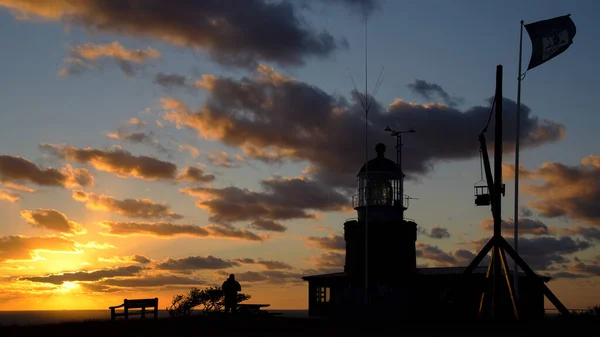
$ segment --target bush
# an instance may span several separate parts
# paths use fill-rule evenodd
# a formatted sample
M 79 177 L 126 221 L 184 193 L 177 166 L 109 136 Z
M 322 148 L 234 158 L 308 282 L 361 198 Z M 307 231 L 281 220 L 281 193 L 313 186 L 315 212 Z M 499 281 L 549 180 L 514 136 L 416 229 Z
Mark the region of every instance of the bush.
M 219 287 L 209 287 L 202 290 L 194 287 L 188 293 L 184 294 L 175 295 L 172 300 L 171 306 L 166 308 L 171 317 L 186 316 L 190 316 L 194 309 L 200 305 L 202 308 L 202 314 L 207 314 L 211 312 L 220 312 L 224 305 L 224 295 L 223 290 Z M 237 303 L 245 301 L 251 298 L 249 294 L 238 293 Z

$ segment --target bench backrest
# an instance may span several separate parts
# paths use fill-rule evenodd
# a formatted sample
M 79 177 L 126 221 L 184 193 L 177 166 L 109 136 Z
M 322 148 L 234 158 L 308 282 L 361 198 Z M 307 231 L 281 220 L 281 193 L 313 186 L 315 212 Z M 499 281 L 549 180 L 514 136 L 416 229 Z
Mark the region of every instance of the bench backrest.
M 157 307 L 158 305 L 158 298 L 153 298 L 155 299 L 124 299 L 124 306 L 128 308 L 138 308 L 153 307 Z

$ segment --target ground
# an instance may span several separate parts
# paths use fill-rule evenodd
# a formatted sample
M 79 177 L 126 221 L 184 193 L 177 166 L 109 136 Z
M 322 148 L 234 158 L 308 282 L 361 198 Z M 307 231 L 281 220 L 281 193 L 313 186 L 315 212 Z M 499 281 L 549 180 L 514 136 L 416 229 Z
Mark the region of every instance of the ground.
M 114 321 L 95 321 L 49 325 L 0 327 L 0 337 L 17 336 L 83 336 L 87 337 L 100 336 L 166 336 L 199 336 L 203 337 L 218 336 L 234 336 L 239 337 L 268 336 L 304 336 L 317 337 L 389 335 L 418 336 L 458 336 L 462 337 L 505 336 L 515 337 L 544 336 L 589 335 L 598 325 L 598 321 L 583 320 L 569 321 L 552 320 L 533 323 L 504 323 L 492 322 L 462 323 L 442 322 L 433 317 L 419 321 L 405 322 L 399 321 L 389 322 L 381 322 L 353 320 L 344 322 L 321 319 L 276 317 L 254 318 L 249 317 L 225 318 L 221 317 L 211 318 L 192 317 L 177 319 Z

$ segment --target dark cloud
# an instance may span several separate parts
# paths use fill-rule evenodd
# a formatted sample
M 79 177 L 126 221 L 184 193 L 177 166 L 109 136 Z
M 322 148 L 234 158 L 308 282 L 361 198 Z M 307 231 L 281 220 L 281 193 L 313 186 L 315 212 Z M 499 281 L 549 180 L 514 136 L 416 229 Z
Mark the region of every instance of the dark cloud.
M 211 174 L 207 174 L 201 169 L 196 167 L 190 166 L 185 169 L 179 176 L 178 179 L 179 181 L 197 183 L 208 183 L 212 182 L 217 178 Z
M 521 168 L 520 178 L 542 181 L 541 185 L 530 184 L 522 186 L 522 192 L 538 199 L 527 203 L 528 206 L 536 210 L 540 215 L 548 217 L 566 217 L 574 220 L 593 225 L 600 225 L 600 209 L 598 205 L 600 201 L 600 164 L 600 156 L 591 155 L 582 159 L 580 166 L 572 166 L 559 163 L 545 163 L 537 169 L 531 171 Z M 514 165 L 504 164 L 511 167 L 514 174 Z
M 524 217 L 529 217 L 533 215 L 533 211 L 529 208 L 525 206 L 521 206 L 519 212 L 519 216 Z
M 144 144 L 149 146 L 155 149 L 161 153 L 169 153 L 169 150 L 160 143 L 151 130 L 145 130 L 127 131 L 125 127 L 122 126 L 117 128 L 117 132 L 111 133 L 106 134 L 107 137 L 113 139 L 126 141 L 135 144 Z M 139 124 L 137 127 L 140 128 Z
M 79 1 L 41 2 L 34 0 L 25 0 L 17 2 L 4 2 L 0 5 L 14 10 L 21 18 L 29 16 L 39 16 L 45 19 L 80 25 L 93 32 L 117 33 L 131 36 L 155 38 L 174 45 L 205 49 L 213 60 L 223 65 L 231 65 L 247 67 L 255 67 L 259 61 L 274 62 L 285 65 L 302 65 L 308 57 L 328 57 L 337 49 L 347 44 L 346 40 L 338 41 L 326 31 L 318 32 L 308 26 L 291 2 L 275 2 L 264 0 L 227 1 L 215 0 L 193 1 L 184 0 L 142 1 L 131 0 L 113 1 L 97 0 Z
M 271 231 L 278 232 L 283 232 L 287 230 L 287 227 L 284 226 L 277 222 L 270 220 L 255 220 L 248 226 L 251 228 L 257 230 Z
M 48 230 L 57 231 L 66 234 L 85 234 L 86 230 L 77 222 L 69 220 L 66 215 L 58 211 L 50 209 L 40 209 L 34 210 L 22 210 L 20 213 L 25 220 L 34 227 L 48 229 Z
M 164 270 L 177 271 L 204 270 L 209 269 L 224 269 L 239 266 L 239 263 L 234 261 L 226 260 L 209 255 L 204 257 L 200 256 L 193 256 L 177 259 L 170 258 L 156 265 L 156 269 Z
M 127 266 L 111 269 L 103 269 L 91 271 L 86 271 L 68 272 L 57 274 L 52 274 L 44 276 L 22 277 L 18 279 L 32 282 L 49 283 L 59 285 L 64 282 L 87 281 L 96 281 L 108 278 L 131 276 L 133 276 L 137 274 L 144 269 L 139 266 Z
M 433 83 L 425 82 L 427 81 L 417 79 L 415 82 L 408 85 L 409 88 L 419 95 L 428 100 L 434 100 L 436 96 L 442 99 L 445 104 L 451 107 L 454 107 L 463 103 L 465 99 L 455 97 L 451 97 L 440 85 Z
M 52 168 L 42 168 L 24 158 L 15 156 L 4 155 L 0 155 L 0 180 L 3 182 L 24 182 L 36 184 L 42 186 L 56 186 L 72 188 L 73 187 L 85 187 L 93 185 L 94 180 L 92 175 L 86 169 L 74 169 L 69 165 L 59 170 Z
M 115 41 L 107 44 L 97 44 L 89 43 L 78 45 L 74 47 L 68 47 L 70 55 L 64 59 L 65 65 L 59 72 L 59 76 L 65 76 L 76 75 L 89 70 L 101 70 L 108 64 L 115 63 L 127 77 L 133 76 L 138 70 L 142 68 L 144 63 L 155 60 L 161 59 L 161 54 L 157 50 L 152 48 L 140 49 L 135 50 L 126 48 L 118 42 Z
M 541 221 L 528 218 L 519 218 L 519 235 L 545 235 L 550 234 L 549 227 Z M 507 220 L 502 220 L 501 224 L 501 228 L 502 234 L 509 236 L 514 236 L 514 219 L 510 218 Z M 480 222 L 480 227 L 482 231 L 493 233 L 494 224 L 492 219 L 485 219 Z
M 421 242 L 417 242 L 416 247 L 416 257 L 432 262 L 436 266 L 450 267 L 457 266 L 467 266 L 475 258 L 476 254 L 468 250 L 463 249 L 459 249 L 453 252 L 446 252 L 435 246 L 426 244 Z M 480 265 L 489 263 L 489 259 L 485 258 Z
M 312 236 L 304 238 L 308 245 L 315 248 L 325 250 L 331 250 L 344 251 L 345 253 L 346 247 L 346 243 L 343 236 L 331 233 L 326 237 L 318 237 Z
M 252 232 L 245 229 L 239 229 L 228 226 L 209 225 L 207 226 L 185 225 L 166 223 L 130 222 L 118 222 L 104 221 L 99 224 L 107 229 L 107 232 L 101 233 L 105 235 L 122 236 L 152 236 L 162 238 L 168 238 L 180 236 L 185 236 L 205 238 L 226 238 L 253 241 L 263 241 L 262 237 Z
M 596 240 L 600 241 L 600 228 L 592 227 L 572 226 L 574 227 L 560 228 L 552 227 L 553 232 L 559 233 L 564 235 L 568 235 L 572 236 L 577 235 L 581 236 L 585 239 L 590 240 Z
M 300 178 L 270 178 L 261 182 L 264 192 L 258 192 L 231 186 L 223 188 L 187 188 L 181 189 L 182 192 L 200 198 L 195 204 L 199 207 L 205 209 L 210 215 L 210 220 L 223 224 L 242 221 L 262 220 L 315 219 L 314 213 L 310 213 L 309 210 L 322 211 L 338 211 L 350 208 L 349 201 L 345 196 L 314 181 Z
M 240 259 L 235 259 L 235 261 L 244 264 L 254 264 L 263 266 L 265 269 L 270 270 L 287 270 L 292 269 L 294 268 L 290 265 L 286 263 L 281 261 L 267 260 L 263 260 L 261 259 L 257 260 L 250 258 L 242 258 Z
M 185 76 L 177 74 L 167 74 L 158 72 L 155 76 L 153 81 L 154 83 L 169 89 L 172 89 L 180 87 L 188 87 L 187 80 Z
M 335 271 L 342 271 L 345 264 L 345 254 L 334 252 L 329 252 L 310 257 L 315 265 L 319 269 L 327 269 L 331 272 L 332 269 L 335 269 Z
M 72 195 L 75 200 L 86 203 L 87 209 L 93 210 L 113 212 L 131 218 L 154 219 L 160 219 L 162 218 L 174 220 L 183 219 L 182 215 L 173 212 L 167 204 L 157 203 L 149 199 L 134 199 L 128 198 L 120 200 L 108 195 L 100 195 L 93 193 L 89 193 L 79 190 L 74 190 Z
M 429 232 L 425 229 L 420 227 L 418 228 L 418 232 L 428 237 L 435 239 L 439 239 L 450 238 L 451 236 L 447 228 L 437 227 L 437 226 L 432 228 Z
M 132 262 L 136 263 L 145 264 L 151 263 L 152 261 L 151 259 L 145 256 L 141 255 L 133 255 L 129 256 L 122 256 L 124 257 L 117 256 L 110 258 L 98 258 L 98 261 L 102 262 L 121 263 L 128 263 Z
M 141 287 L 158 287 L 170 285 L 194 285 L 199 286 L 207 283 L 206 281 L 199 279 L 195 279 L 173 275 L 148 275 L 134 278 L 116 278 L 106 279 L 100 282 L 99 285 L 104 285 L 108 286 L 132 288 L 133 289 Z
M 273 284 L 281 285 L 290 284 L 302 284 L 303 280 L 300 278 L 304 275 L 297 273 L 287 272 L 276 270 L 265 270 L 257 272 L 253 271 L 249 271 L 240 273 L 236 273 L 236 278 L 239 282 L 248 283 Z M 230 275 L 226 271 L 219 274 L 225 276 Z
M 587 250 L 593 246 L 589 241 L 577 240 L 567 236 L 558 237 L 544 236 L 542 237 L 519 237 L 519 245 L 518 253 L 532 269 L 538 271 L 551 270 L 553 266 L 565 264 L 570 262 L 569 255 Z M 485 243 L 490 239 L 482 238 L 475 241 L 478 251 L 482 248 Z M 506 237 L 506 239 L 511 246 L 514 246 L 513 237 Z M 511 260 L 508 254 L 507 259 Z
M 61 237 L 50 236 L 44 237 L 9 236 L 8 236 L 0 236 L 0 263 L 9 260 L 30 260 L 36 258 L 40 251 L 61 252 L 77 252 L 78 250 L 74 241 Z
M 262 64 L 253 77 L 237 79 L 204 75 L 201 86 L 209 92 L 209 96 L 201 108 L 196 111 L 190 110 L 183 102 L 170 98 L 161 99 L 165 120 L 174 123 L 178 128 L 187 127 L 197 130 L 200 137 L 212 140 L 219 140 L 227 145 L 241 149 L 247 158 L 272 163 L 286 161 L 308 162 L 312 165 L 308 170 L 320 183 L 354 189 L 356 174 L 364 162 L 364 147 L 364 137 L 353 137 L 348 135 L 364 135 L 364 113 L 355 92 L 350 102 L 345 98 L 330 95 L 316 87 L 287 77 Z M 384 142 L 389 150 L 394 148 L 393 137 L 382 131 L 388 123 L 394 130 L 413 126 L 417 131 L 403 146 L 404 169 L 407 174 L 425 174 L 432 170 L 435 163 L 442 161 L 468 159 L 479 155 L 477 136 L 485 125 L 489 114 L 489 106 L 476 106 L 463 111 L 440 104 L 413 104 L 397 99 L 386 108 L 374 101 L 369 115 L 370 127 L 370 157 L 374 156 L 373 149 L 377 142 Z M 541 121 L 531 115 L 530 109 L 526 106 L 521 106 L 522 148 L 529 148 L 560 140 L 564 137 L 564 126 L 551 121 Z M 516 104 L 512 100 L 504 99 L 505 124 L 510 125 L 515 123 Z M 509 151 L 513 148 L 516 132 L 508 127 L 504 136 L 505 148 Z M 493 140 L 493 120 L 487 138 Z M 395 156 L 388 152 L 388 157 Z

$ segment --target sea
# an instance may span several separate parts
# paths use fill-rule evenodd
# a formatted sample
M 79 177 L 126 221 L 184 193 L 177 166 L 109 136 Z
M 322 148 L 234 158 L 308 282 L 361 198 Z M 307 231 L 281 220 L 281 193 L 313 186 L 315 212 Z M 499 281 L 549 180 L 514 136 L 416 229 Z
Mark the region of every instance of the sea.
M 44 311 L 0 311 L 0 326 L 23 325 L 54 324 L 68 322 L 80 322 L 93 320 L 95 321 L 110 320 L 110 310 L 46 310 Z M 281 313 L 285 317 L 308 317 L 308 310 L 276 310 L 272 309 L 267 311 Z M 165 318 L 169 317 L 167 310 L 159 310 L 159 318 Z M 192 314 L 199 314 L 198 311 Z

